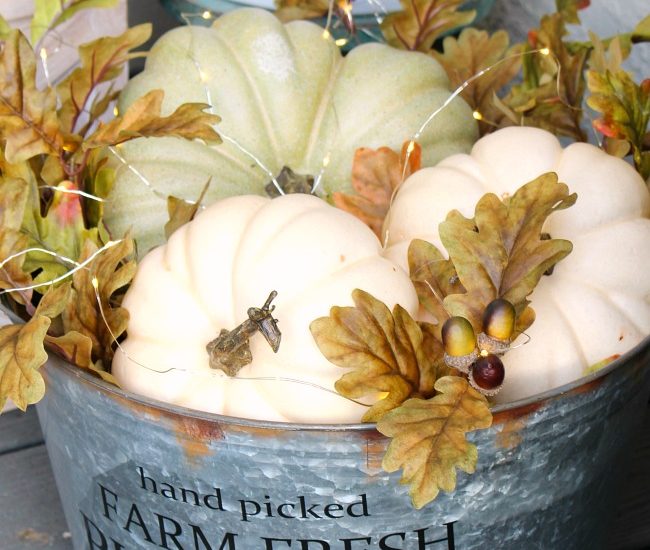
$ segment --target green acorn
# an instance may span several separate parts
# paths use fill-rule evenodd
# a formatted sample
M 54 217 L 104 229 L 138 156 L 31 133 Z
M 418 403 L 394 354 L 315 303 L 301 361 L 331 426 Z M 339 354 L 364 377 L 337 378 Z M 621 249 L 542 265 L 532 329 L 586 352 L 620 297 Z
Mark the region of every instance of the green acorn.
M 442 328 L 442 339 L 445 351 L 445 361 L 448 365 L 457 369 L 462 372 L 467 373 L 471 365 L 478 356 L 477 343 L 475 334 L 471 323 L 465 318 L 459 316 L 455 316 L 448 319 L 444 324 Z
M 508 301 L 502 298 L 499 298 L 492 301 L 486 308 L 483 317 L 483 332 L 479 334 L 478 341 L 479 348 L 493 354 L 504 354 L 509 348 L 510 342 L 514 331 L 516 319 L 516 312 L 514 306 Z
M 516 314 L 514 306 L 508 301 L 502 298 L 499 298 L 492 301 L 486 308 L 483 317 L 483 330 L 488 336 L 504 341 L 510 341 L 515 327 Z

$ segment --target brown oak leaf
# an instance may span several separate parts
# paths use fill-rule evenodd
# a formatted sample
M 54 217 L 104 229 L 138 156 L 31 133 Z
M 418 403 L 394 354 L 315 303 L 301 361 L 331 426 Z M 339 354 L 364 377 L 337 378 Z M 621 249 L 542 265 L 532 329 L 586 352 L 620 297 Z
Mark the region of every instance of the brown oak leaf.
M 392 439 L 383 460 L 383 467 L 388 473 L 403 469 L 402 482 L 410 485 L 410 494 L 414 506 L 419 509 L 437 497 L 440 490 L 451 492 L 456 486 L 456 468 L 472 474 L 475 470 L 478 454 L 476 446 L 466 440 L 466 433 L 479 429 L 489 428 L 493 420 L 486 397 L 471 387 L 465 378 L 457 376 L 444 376 L 435 383 L 437 395 L 427 400 L 418 398 L 410 399 L 381 418 L 377 425 L 378 431 Z
M 77 332 L 89 338 L 92 342 L 92 360 L 102 360 L 109 365 L 114 352 L 114 339 L 122 335 L 128 323 L 128 311 L 118 305 L 116 293 L 130 283 L 135 274 L 136 266 L 133 256 L 134 250 L 133 241 L 127 236 L 120 241 L 103 251 L 88 265 L 88 269 L 79 270 L 73 276 L 73 297 L 67 304 L 62 316 L 64 334 L 72 331 Z M 83 262 L 99 249 L 93 241 L 85 241 L 81 258 Z
M 436 39 L 449 31 L 472 22 L 476 15 L 476 11 L 458 11 L 465 0 L 400 0 L 403 10 L 386 15 L 381 24 L 381 29 L 388 43 L 397 48 L 426 52 L 430 50 Z
M 444 322 L 450 315 L 444 307 L 444 298 L 451 294 L 460 294 L 466 292 L 458 277 L 453 263 L 444 257 L 440 251 L 432 244 L 420 239 L 414 239 L 409 246 L 408 257 L 409 273 L 418 295 L 419 303 L 437 320 L 437 335 L 440 339 L 439 329 Z
M 355 151 L 352 169 L 352 186 L 356 194 L 347 194 L 336 191 L 333 195 L 333 201 L 336 206 L 356 216 L 369 226 L 377 236 L 381 238 L 382 228 L 383 223 L 390 206 L 393 195 L 398 186 L 410 175 L 421 168 L 421 148 L 416 142 L 408 141 L 403 144 L 401 154 L 387 147 L 382 147 L 376 150 L 365 148 L 360 148 Z
M 56 95 L 53 89 L 38 90 L 36 86 L 36 58 L 33 50 L 24 35 L 17 30 L 13 30 L 4 41 L 0 54 L 0 134 L 4 143 L 4 156 L 9 163 L 19 163 L 41 154 L 57 154 L 61 152 L 63 143 L 61 138 L 56 110 Z
M 591 47 L 590 44 L 567 43 L 564 38 L 567 33 L 565 18 L 559 13 L 543 16 L 539 29 L 530 32 L 526 51 L 531 52 L 523 58 L 523 82 L 512 87 L 509 93 L 500 101 L 495 101 L 495 105 L 506 115 L 501 124 L 527 125 L 542 128 L 560 136 L 567 136 L 578 141 L 586 141 L 587 137 L 582 127 L 583 101 L 586 88 L 584 72 Z
M 23 179 L 6 177 L 0 180 L 0 261 L 2 266 L 0 270 L 0 289 L 10 289 L 29 286 L 32 281 L 30 274 L 24 270 L 25 255 L 19 254 L 28 247 L 29 238 L 20 231 L 29 195 L 29 189 L 27 184 Z M 13 297 L 20 303 L 27 305 L 31 302 L 32 291 L 25 291 L 18 293 L 13 293 Z
M 497 297 L 505 298 L 514 305 L 518 316 L 518 331 L 524 330 L 522 323 L 531 323 L 534 318 L 526 297 L 532 292 L 543 274 L 571 252 L 573 246 L 569 241 L 558 239 L 543 239 L 542 227 L 547 217 L 555 211 L 567 208 L 574 204 L 577 196 L 569 193 L 566 185 L 559 182 L 555 173 L 547 173 L 518 189 L 514 195 L 503 201 L 493 194 L 485 194 L 476 206 L 474 220 L 467 219 L 457 211 L 452 211 L 439 228 L 440 236 L 466 293 L 449 295 L 444 300 L 445 309 L 452 315 L 459 315 L 469 320 L 478 334 L 482 328 L 482 315 L 487 305 Z
M 446 37 L 443 42 L 443 53 L 433 52 L 434 57 L 442 64 L 448 74 L 452 90 L 473 79 L 461 94 L 479 118 L 479 127 L 481 135 L 492 131 L 504 115 L 494 104 L 493 97 L 515 78 L 520 71 L 522 45 L 509 46 L 509 35 L 504 31 L 498 31 L 490 36 L 486 31 L 469 28 L 462 31 L 458 38 Z M 480 74 L 478 78 L 472 78 Z
M 328 13 L 330 2 L 327 0 L 275 0 L 276 9 L 275 14 L 281 21 L 286 22 L 301 19 L 312 19 L 324 16 Z
M 319 348 L 325 357 L 335 365 L 352 370 L 341 377 L 335 386 L 340 395 L 353 399 L 386 394 L 372 405 L 363 418 L 363 422 L 372 422 L 413 395 L 431 395 L 433 390 L 432 357 L 425 353 L 423 332 L 418 325 L 402 307 L 397 305 L 392 312 L 381 302 L 362 290 L 355 290 L 352 295 L 356 307 L 333 307 L 328 317 L 319 318 L 311 323 L 310 329 Z
M 47 354 L 43 346 L 43 341 L 51 321 L 46 317 L 38 315 L 25 324 L 19 325 L 14 324 L 0 327 L 0 409 L 1 411 L 7 399 L 11 399 L 16 406 L 24 411 L 28 405 L 38 402 L 44 396 L 45 386 L 43 379 L 38 370 L 47 360 Z
M 170 115 L 165 117 L 161 116 L 162 105 L 164 94 L 163 90 L 152 90 L 134 102 L 123 115 L 102 126 L 86 139 L 83 144 L 84 150 L 105 146 L 118 145 L 126 141 L 139 137 L 150 137 L 171 136 L 189 139 L 200 139 L 213 143 L 218 143 L 222 140 L 212 126 L 220 121 L 219 116 L 204 112 L 210 107 L 206 104 L 187 103 L 180 106 Z
M 191 203 L 183 199 L 171 196 L 168 197 L 167 204 L 169 219 L 164 228 L 166 238 L 168 239 L 178 228 L 192 220 L 197 213 L 203 201 L 211 180 L 208 180 L 205 185 L 196 201 Z
M 57 93 L 61 102 L 59 117 L 62 129 L 69 133 L 78 131 L 82 136 L 95 119 L 106 111 L 115 94 L 108 93 L 93 102 L 94 91 L 99 84 L 111 81 L 121 74 L 129 60 L 137 56 L 132 50 L 144 44 L 150 38 L 152 28 L 150 24 L 143 24 L 131 28 L 121 35 L 114 37 L 103 37 L 83 45 L 79 49 L 80 66 L 67 76 L 57 87 Z M 84 112 L 88 108 L 89 104 L 93 104 L 92 117 L 83 128 L 76 128 Z

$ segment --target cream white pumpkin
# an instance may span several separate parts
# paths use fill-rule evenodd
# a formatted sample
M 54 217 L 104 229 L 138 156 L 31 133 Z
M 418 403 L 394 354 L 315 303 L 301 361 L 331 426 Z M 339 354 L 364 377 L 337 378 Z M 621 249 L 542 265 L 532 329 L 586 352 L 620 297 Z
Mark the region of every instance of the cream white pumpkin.
M 543 229 L 553 237 L 568 239 L 574 244 L 573 252 L 556 266 L 552 275 L 543 277 L 530 299 L 538 317 L 528 332 L 532 341 L 505 354 L 506 379 L 498 401 L 513 401 L 553 388 L 581 377 L 587 367 L 613 355 L 625 352 L 650 333 L 650 256 L 647 252 L 650 241 L 650 196 L 643 181 L 630 165 L 589 144 L 575 143 L 564 149 L 552 134 L 539 129 L 514 127 L 498 131 L 479 140 L 474 146 L 470 155 L 455 155 L 410 177 L 399 190 L 385 225 L 388 247 L 386 256 L 405 266 L 408 243 L 415 238 L 427 240 L 442 249 L 437 226 L 453 208 L 471 217 L 477 202 L 484 193 L 511 194 L 520 186 L 547 172 L 555 172 L 578 196 L 577 204 L 567 210 L 553 213 Z
M 123 303 L 130 313 L 127 339 L 123 345 L 126 354 L 116 353 L 112 372 L 125 389 L 176 404 L 237 417 L 304 422 L 358 422 L 366 409 L 332 392 L 335 381 L 346 371 L 326 361 L 314 342 L 308 326 L 314 319 L 328 314 L 332 305 L 352 305 L 351 292 L 356 288 L 364 289 L 391 307 L 398 302 L 413 314 L 417 311 L 417 298 L 406 272 L 381 256 L 381 246 L 375 235 L 359 220 L 311 195 L 289 195 L 272 200 L 258 196 L 237 196 L 217 202 L 174 233 L 167 244 L 150 252 L 143 260 Z M 232 329 L 245 320 L 248 307 L 261 307 L 272 289 L 278 292 L 274 314 L 278 320 L 283 339 L 276 355 L 259 333 L 250 339 L 253 362 L 242 369 L 233 380 L 218 370 L 210 369 L 205 345 L 217 336 L 222 328 Z M 253 377 L 291 378 L 308 384 L 273 380 L 246 380 Z
M 130 81 L 120 96 L 121 112 L 152 88 L 165 90 L 164 115 L 186 102 L 210 103 L 222 120 L 216 128 L 224 137 L 224 143 L 212 146 L 173 138 L 141 139 L 124 145 L 120 152 L 134 170 L 122 168 L 106 208 L 105 221 L 119 235 L 132 225 L 141 253 L 164 240 L 167 195 L 196 200 L 209 176 L 212 180 L 206 201 L 239 194 L 265 194 L 264 186 L 286 166 L 301 174 L 318 175 L 327 159 L 318 193 L 327 197 L 334 190 L 350 191 L 350 175 L 355 148 L 388 146 L 398 150 L 404 141 L 410 139 L 432 112 L 450 96 L 446 73 L 432 57 L 419 53 L 401 51 L 378 43 L 356 47 L 344 58 L 332 40 L 323 38 L 323 29 L 313 23 L 297 21 L 283 25 L 271 13 L 256 9 L 240 9 L 219 17 L 212 27 L 181 27 L 168 32 L 153 47 L 143 72 Z M 424 165 L 431 165 L 450 154 L 469 151 L 476 138 L 476 125 L 469 107 L 458 97 L 436 117 L 420 137 Z M 259 158 L 268 173 L 236 145 Z M 141 174 L 150 185 L 142 183 Z

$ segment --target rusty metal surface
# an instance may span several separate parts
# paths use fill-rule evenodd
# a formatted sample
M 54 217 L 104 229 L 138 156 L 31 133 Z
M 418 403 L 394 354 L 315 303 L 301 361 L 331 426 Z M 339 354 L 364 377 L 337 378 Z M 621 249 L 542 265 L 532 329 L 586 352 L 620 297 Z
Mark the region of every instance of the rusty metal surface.
M 594 548 L 603 547 L 618 457 L 624 453 L 643 416 L 650 386 L 650 341 L 646 341 L 600 373 L 537 398 L 495 409 L 495 425 L 472 436 L 479 449 L 479 465 L 474 475 L 459 474 L 457 491 L 443 495 L 420 511 L 413 510 L 398 475 L 381 471 L 381 459 L 387 441 L 370 426 L 308 426 L 236 420 L 165 405 L 123 393 L 53 359 L 45 370 L 49 391 L 38 409 L 75 548 L 213 548 L 255 550 L 294 548 L 305 550 L 472 548 Z

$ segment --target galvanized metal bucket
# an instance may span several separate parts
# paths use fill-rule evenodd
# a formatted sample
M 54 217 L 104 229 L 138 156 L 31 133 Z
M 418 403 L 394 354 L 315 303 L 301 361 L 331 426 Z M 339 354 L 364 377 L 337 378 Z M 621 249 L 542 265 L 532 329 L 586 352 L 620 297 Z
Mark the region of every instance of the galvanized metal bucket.
M 408 550 L 494 548 L 592 549 L 602 547 L 615 484 L 614 467 L 640 425 L 650 389 L 650 339 L 593 376 L 528 400 L 496 408 L 493 428 L 472 435 L 479 450 L 478 469 L 472 476 L 459 473 L 457 489 L 418 511 L 412 509 L 406 488 L 398 483 L 400 474 L 385 474 L 380 465 L 387 442 L 371 425 L 299 425 L 239 420 L 166 405 L 120 391 L 53 357 L 45 369 L 48 392 L 37 408 L 75 548 L 115 550 L 141 548 L 248 550 L 290 549 L 309 550 Z

